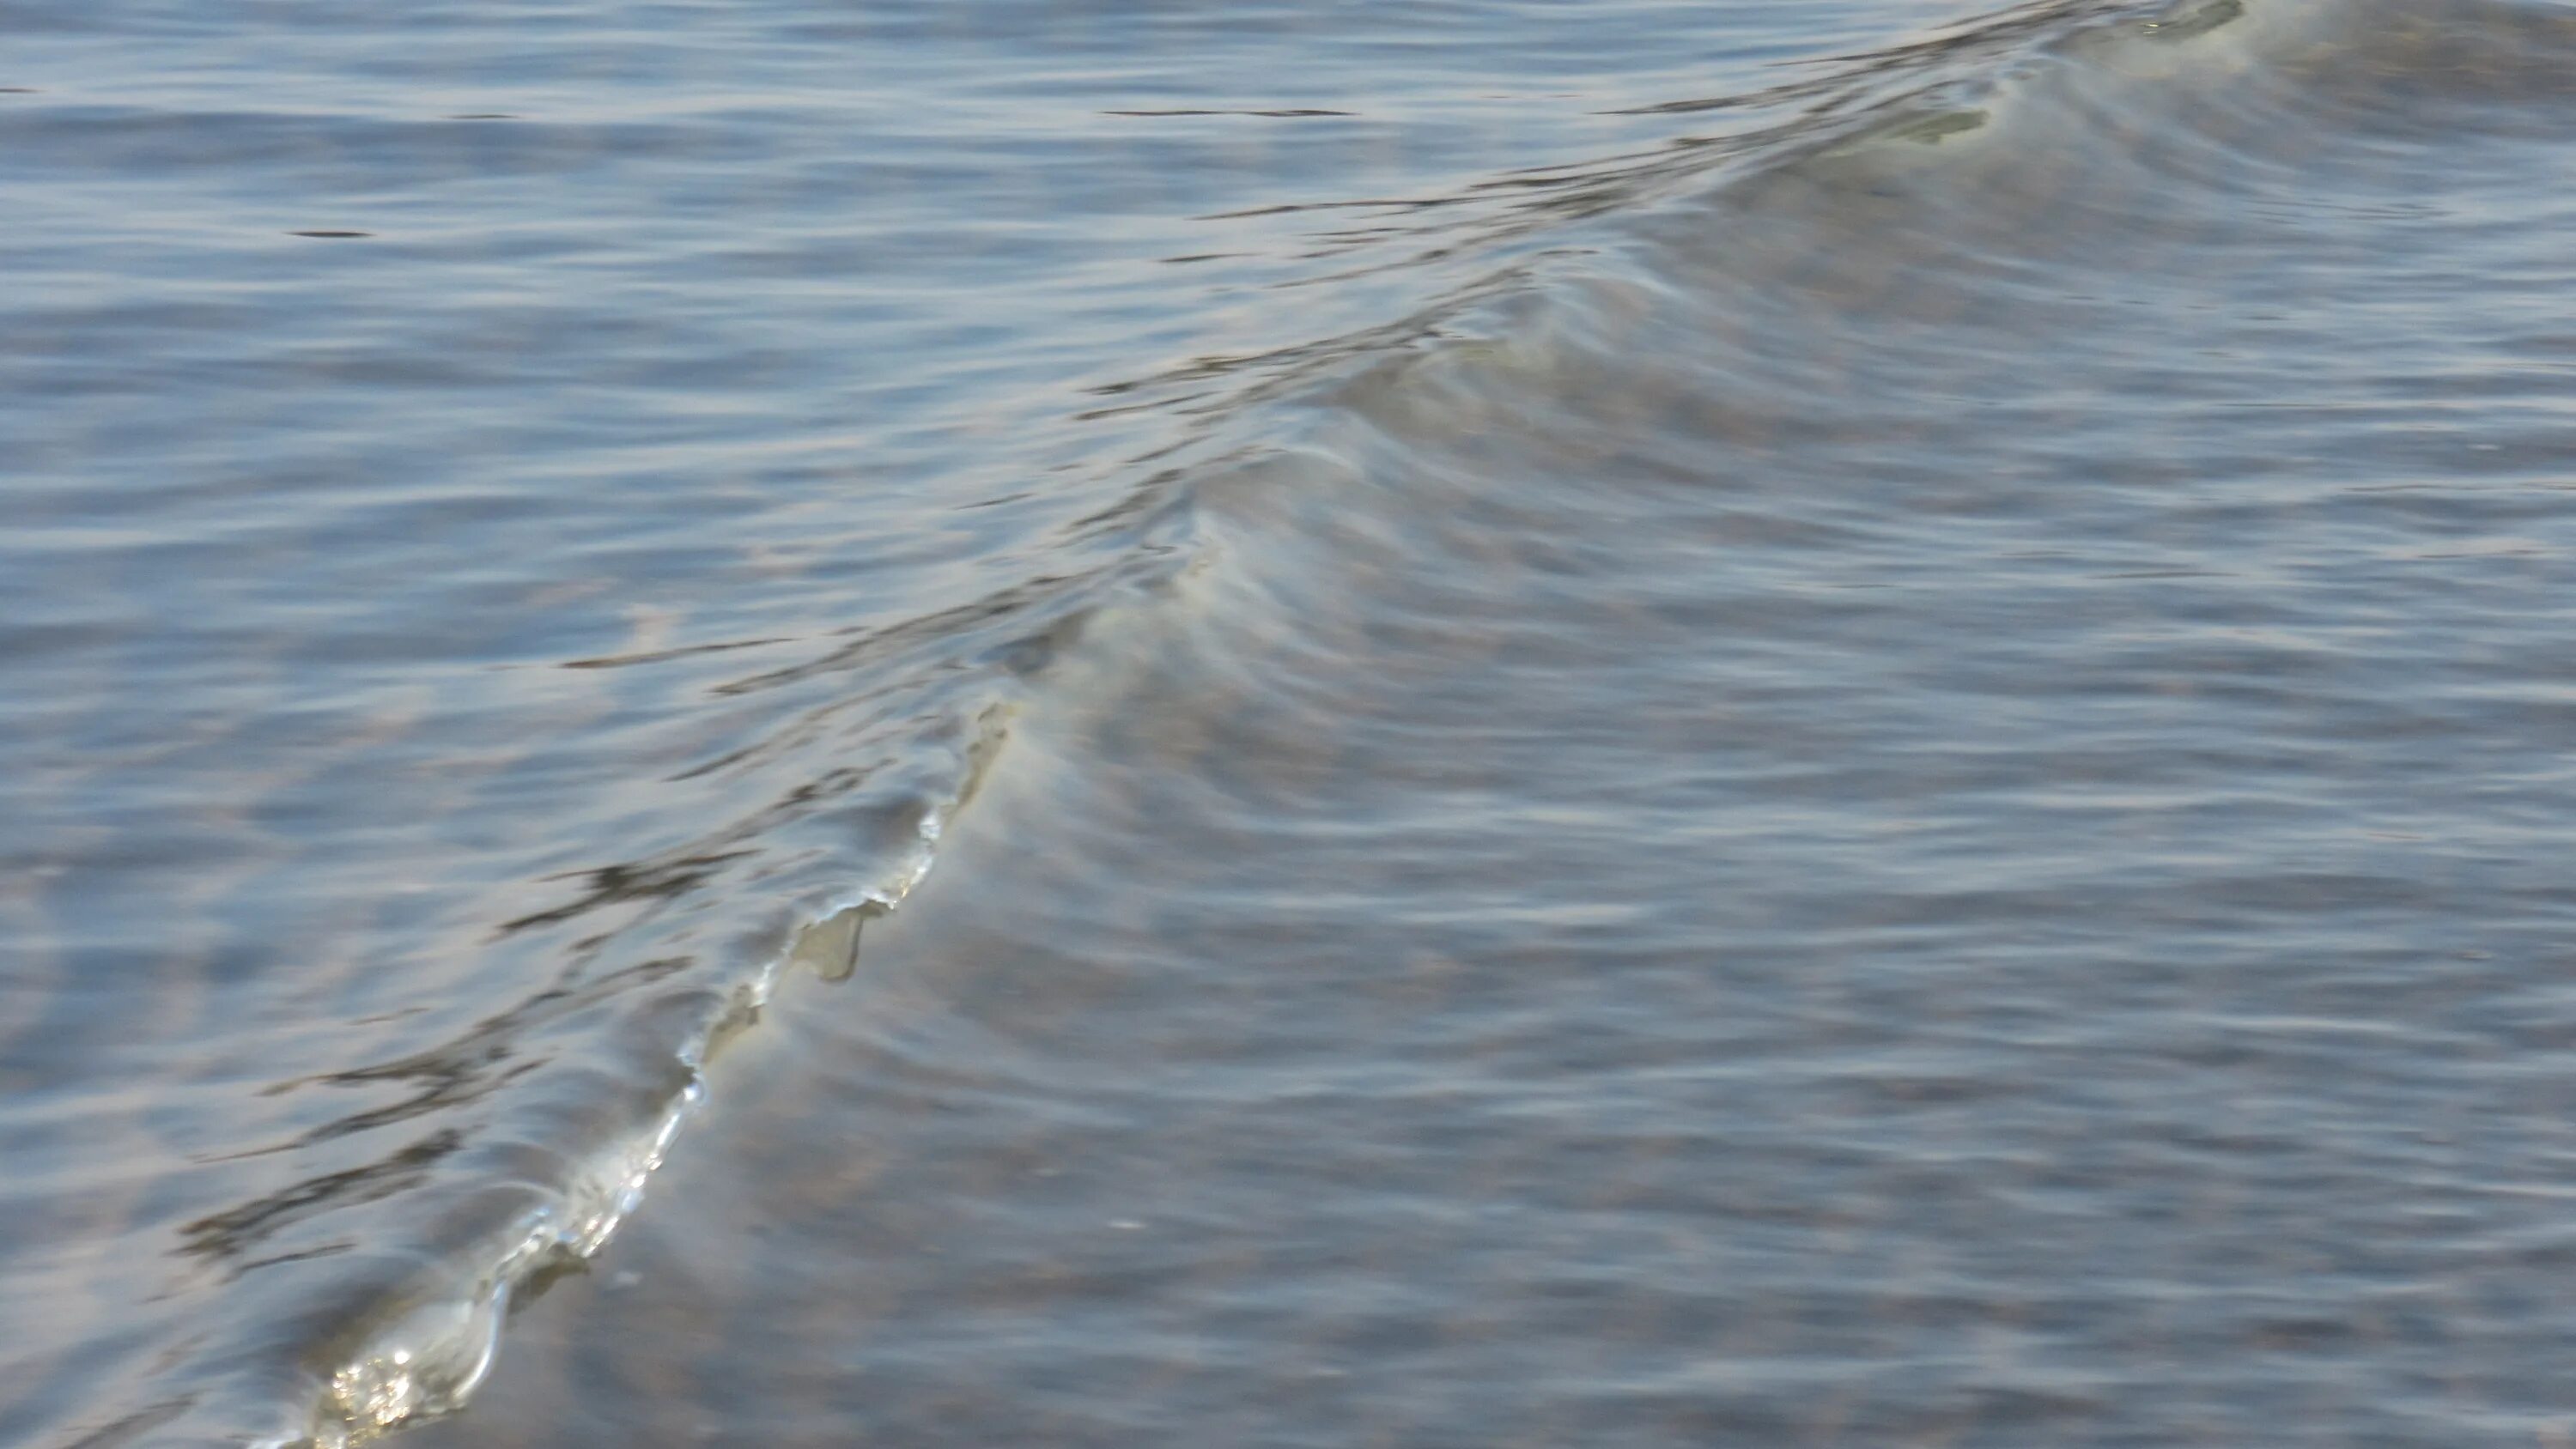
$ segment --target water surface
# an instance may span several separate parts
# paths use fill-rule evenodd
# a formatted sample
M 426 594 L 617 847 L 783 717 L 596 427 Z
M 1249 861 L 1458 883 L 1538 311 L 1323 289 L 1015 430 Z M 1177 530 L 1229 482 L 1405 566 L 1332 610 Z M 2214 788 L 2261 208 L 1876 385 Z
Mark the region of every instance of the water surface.
M 40 1445 L 344 1441 L 477 1402 L 415 1442 L 2553 1444 L 2568 1438 L 2569 1041 L 2570 593 L 2576 10 L 2501 0 L 2038 3 L 1975 19 L 1936 4 L 1477 4 L 1426 7 L 459 7 L 387 17 L 309 7 L 22 7 L 0 161 L 30 217 L 8 239 L 5 780 L 0 1437 Z

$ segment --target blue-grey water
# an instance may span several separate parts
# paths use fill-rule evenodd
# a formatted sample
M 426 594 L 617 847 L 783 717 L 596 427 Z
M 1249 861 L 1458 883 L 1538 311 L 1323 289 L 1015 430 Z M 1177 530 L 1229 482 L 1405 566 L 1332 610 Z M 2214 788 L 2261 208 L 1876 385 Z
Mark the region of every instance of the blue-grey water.
M 301 0 L 5 0 L 0 16 L 0 1446 L 607 1445 L 2576 1445 L 2576 6 L 2544 0 L 1580 0 L 901 0 L 339 6 Z

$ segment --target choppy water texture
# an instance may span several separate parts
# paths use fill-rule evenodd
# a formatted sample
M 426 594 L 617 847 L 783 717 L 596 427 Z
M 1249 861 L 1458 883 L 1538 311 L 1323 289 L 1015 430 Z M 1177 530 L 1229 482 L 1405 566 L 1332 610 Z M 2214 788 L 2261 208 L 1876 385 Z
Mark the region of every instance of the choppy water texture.
M 0 442 L 0 1442 L 48 1448 L 350 1441 L 475 1403 L 412 1441 L 451 1445 L 2564 1445 L 2576 1441 L 2576 668 L 2576 8 L 2537 0 L 2052 0 L 1975 18 L 1932 0 L 1125 5 L 1019 0 L 391 6 L 25 2 L 2 9 Z

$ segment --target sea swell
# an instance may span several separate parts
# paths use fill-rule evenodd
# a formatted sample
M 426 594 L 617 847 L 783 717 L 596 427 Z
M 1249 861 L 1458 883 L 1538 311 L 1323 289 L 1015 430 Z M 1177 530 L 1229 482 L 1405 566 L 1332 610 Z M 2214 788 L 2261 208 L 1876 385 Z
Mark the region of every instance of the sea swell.
M 1477 179 L 1439 196 L 1283 203 L 1317 222 L 1307 273 L 1277 291 L 1279 345 L 1179 361 L 1096 387 L 1083 410 L 1130 429 L 1085 475 L 1108 502 L 1036 544 L 990 560 L 956 599 L 812 636 L 637 647 L 560 663 L 606 680 L 636 669 L 686 681 L 699 709 L 595 746 L 634 749 L 657 767 L 623 810 L 618 859 L 569 851 L 561 869 L 502 894 L 459 950 L 489 956 L 488 978 L 543 983 L 438 1033 L 381 1021 L 361 1062 L 274 1082 L 275 1136 L 207 1164 L 255 1164 L 263 1189 L 179 1226 L 167 1348 L 63 1449 L 149 1443 L 351 1444 L 463 1405 L 493 1365 L 511 1312 L 606 1244 L 681 1134 L 722 1046 L 756 1024 L 788 970 L 847 977 L 866 922 L 902 905 L 1027 707 L 1103 616 L 1162 607 L 1249 537 L 1286 557 L 1301 531 L 1330 558 L 1310 571 L 1248 563 L 1238 584 L 1281 608 L 1315 609 L 1365 562 L 1375 511 L 1474 511 L 1481 467 L 1602 464 L 1689 487 L 1711 451 L 1801 458 L 1792 487 L 1844 470 L 1902 479 L 1908 450 L 1973 454 L 1981 429 L 2080 428 L 2083 395 L 1994 397 L 1970 371 L 2007 354 L 2014 331 L 2094 327 L 2121 299 L 2085 259 L 2155 242 L 2237 271 L 2258 301 L 2263 260 L 2216 241 L 2235 209 L 2299 207 L 2304 173 L 2356 152 L 2492 130 L 2563 127 L 2576 22 L 2559 6 L 2366 0 L 2045 0 L 1803 71 L 1779 87 L 1636 107 L 1676 128 L 1659 146 Z M 1295 337 L 1299 301 L 1366 280 L 1413 298 L 1392 320 Z M 1784 506 L 1772 529 L 1871 527 L 1819 502 Z M 2172 456 L 2108 463 L 2139 477 L 2203 462 L 2178 438 Z M 1962 372 L 1949 390 L 1922 387 L 1924 359 L 1952 355 Z M 2192 318 L 2139 317 L 2134 335 L 2188 331 Z

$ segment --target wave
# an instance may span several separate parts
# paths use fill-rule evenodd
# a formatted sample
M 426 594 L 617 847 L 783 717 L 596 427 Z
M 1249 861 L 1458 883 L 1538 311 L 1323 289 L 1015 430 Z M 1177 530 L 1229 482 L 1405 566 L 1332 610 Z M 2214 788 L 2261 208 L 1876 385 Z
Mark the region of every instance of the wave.
M 927 871 L 1023 708 L 1107 610 L 1164 599 L 1207 554 L 1208 516 L 1279 489 L 1330 485 L 1280 468 L 1318 415 L 1446 454 L 1451 488 L 1419 487 L 1411 508 L 1473 493 L 1477 449 L 1545 452 L 1581 396 L 1593 447 L 1651 461 L 1657 446 L 1771 448 L 1971 447 L 1975 420 L 1871 410 L 1898 362 L 1847 323 L 2002 336 L 2059 306 L 2064 261 L 2156 229 L 2189 246 L 2232 207 L 2276 204 L 2300 169 L 2432 137 L 2565 126 L 2576 17 L 2553 5 L 2377 0 L 2040 0 L 1887 48 L 1802 67 L 1776 87 L 1633 109 L 1674 129 L 1656 145 L 1485 178 L 1440 195 L 1294 204 L 1315 219 L 1311 272 L 1278 294 L 1282 312 L 1362 276 L 1405 278 L 1415 303 L 1392 320 L 1154 369 L 1094 390 L 1086 412 L 1157 419 L 1153 447 L 1100 462 L 1119 498 L 1025 555 L 984 560 L 986 584 L 951 602 L 818 638 L 768 637 L 564 661 L 586 673 L 682 665 L 705 672 L 704 713 L 634 809 L 631 854 L 568 868 L 495 905 L 481 949 L 545 984 L 442 1038 L 270 1089 L 283 1102 L 368 1102 L 329 1111 L 251 1154 L 296 1165 L 285 1185 L 185 1223 L 166 1311 L 203 1326 L 126 1398 L 147 1404 L 63 1442 L 71 1449 L 188 1441 L 342 1447 L 462 1405 L 490 1370 L 511 1310 L 598 1250 L 641 1201 L 726 1044 L 757 1023 L 787 971 L 850 975 L 866 921 L 897 908 Z M 1621 367 L 1616 360 L 1677 326 L 1719 339 L 1730 369 Z M 1813 397 L 1835 395 L 1832 428 L 1811 427 Z M 2024 400 L 2033 409 L 2081 410 L 2072 397 Z M 2260 269 L 2218 247 L 2209 264 Z M 1693 426 L 1658 433 L 1677 408 Z

